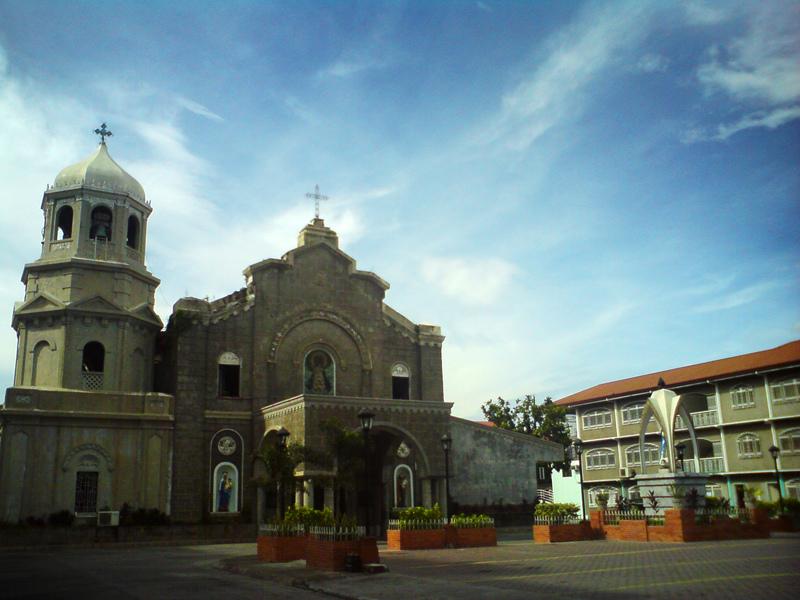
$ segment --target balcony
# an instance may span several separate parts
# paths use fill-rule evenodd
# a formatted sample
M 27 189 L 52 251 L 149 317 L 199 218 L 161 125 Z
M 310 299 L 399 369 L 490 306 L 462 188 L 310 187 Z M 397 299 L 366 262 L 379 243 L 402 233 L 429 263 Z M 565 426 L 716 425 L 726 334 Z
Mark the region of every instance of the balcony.
M 692 422 L 695 428 L 713 426 L 718 425 L 718 416 L 716 410 L 708 410 L 706 411 L 702 411 L 690 413 L 692 420 Z M 686 425 L 680 415 L 676 416 L 675 426 L 676 430 L 686 429 Z
M 722 457 L 699 458 L 700 468 L 699 472 L 709 474 L 724 472 L 724 462 Z M 698 472 L 696 468 L 694 459 L 684 459 L 684 471 L 694 473 Z

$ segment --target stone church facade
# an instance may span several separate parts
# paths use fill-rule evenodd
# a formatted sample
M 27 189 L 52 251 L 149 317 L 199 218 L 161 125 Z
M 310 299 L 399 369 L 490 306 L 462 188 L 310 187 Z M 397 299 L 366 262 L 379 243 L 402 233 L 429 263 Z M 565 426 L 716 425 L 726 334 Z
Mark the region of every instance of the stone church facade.
M 133 507 L 156 508 L 182 522 L 235 519 L 264 521 L 274 509 L 274 493 L 261 483 L 263 466 L 253 455 L 266 444 L 276 444 L 279 429 L 289 430 L 291 440 L 325 453 L 321 424 L 332 419 L 357 431 L 362 408 L 373 413 L 368 497 L 373 520 L 385 520 L 394 506 L 445 504 L 445 460 L 440 438 L 447 432 L 453 439 L 450 468 L 451 498 L 466 503 L 531 501 L 536 495 L 536 462 L 562 460 L 560 445 L 493 429 L 451 416 L 443 391 L 441 328 L 414 323 L 383 302 L 389 284 L 374 273 L 358 270 L 355 260 L 339 249 L 337 234 L 317 217 L 300 231 L 297 246 L 278 259 L 267 259 L 244 269 L 245 287 L 217 301 L 183 298 L 176 303 L 165 331 L 152 305 L 158 281 L 145 267 L 146 231 L 151 208 L 140 185 L 110 158 L 105 142 L 89 158 L 62 171 L 43 196 L 44 236 L 42 257 L 24 267 L 25 299 L 15 307 L 12 323 L 19 336 L 15 380 L 0 411 L 0 520 L 11 522 L 64 509 L 89 516 L 105 508 L 117 511 L 124 501 Z M 296 469 L 295 503 L 318 507 L 335 505 L 357 515 L 364 504 L 332 488 L 336 466 L 319 467 L 309 463 Z

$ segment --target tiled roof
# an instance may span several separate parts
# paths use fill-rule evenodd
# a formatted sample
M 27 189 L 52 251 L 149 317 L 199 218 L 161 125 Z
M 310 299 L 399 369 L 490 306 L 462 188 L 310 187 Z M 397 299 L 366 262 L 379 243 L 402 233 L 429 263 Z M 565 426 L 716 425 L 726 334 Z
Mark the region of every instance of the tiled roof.
M 759 370 L 763 370 L 795 363 L 800 364 L 800 339 L 771 349 L 717 360 L 604 383 L 586 389 L 556 401 L 560 405 L 576 405 L 598 400 L 650 391 L 658 388 L 658 380 L 662 377 L 667 387 L 697 382 Z
M 490 421 L 476 421 L 478 424 L 489 427 L 496 427 L 496 424 Z

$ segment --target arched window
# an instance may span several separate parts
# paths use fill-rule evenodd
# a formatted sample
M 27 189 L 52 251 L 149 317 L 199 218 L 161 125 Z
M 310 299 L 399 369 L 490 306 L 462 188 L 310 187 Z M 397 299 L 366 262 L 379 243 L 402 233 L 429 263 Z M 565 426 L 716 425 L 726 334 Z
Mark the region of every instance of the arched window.
M 773 401 L 777 403 L 782 402 L 793 402 L 800 401 L 800 379 L 796 378 L 771 384 L 770 387 Z
M 126 245 L 131 248 L 137 249 L 139 244 L 139 221 L 135 215 L 130 215 L 128 221 Z
M 595 487 L 588 490 L 588 498 L 589 506 L 595 507 L 598 506 L 597 501 L 597 496 L 602 493 L 607 494 L 608 496 L 608 506 L 613 506 L 617 504 L 617 500 L 619 493 L 617 489 L 612 487 Z
M 55 384 L 55 357 L 50 344 L 46 341 L 40 341 L 35 346 L 33 352 L 33 359 L 31 377 L 31 386 L 45 386 Z
M 91 223 L 89 235 L 90 239 L 111 241 L 112 235 L 112 214 L 110 209 L 104 206 L 98 206 L 92 210 L 91 217 Z
M 794 429 L 783 432 L 779 436 L 779 446 L 781 451 L 785 453 L 800 453 L 800 429 Z
M 608 469 L 616 466 L 616 457 L 614 451 L 604 448 L 593 450 L 586 453 L 586 467 L 588 470 L 599 469 Z
M 734 409 L 745 408 L 755 406 L 753 387 L 740 385 L 732 388 L 730 391 L 731 402 Z
M 58 211 L 56 219 L 56 239 L 61 240 L 72 238 L 73 209 L 69 206 L 62 206 Z
M 628 404 L 622 408 L 622 420 L 624 424 L 634 424 L 640 422 L 642 413 L 644 408 L 644 403 L 640 402 Z
M 332 357 L 326 352 L 320 349 L 316 349 L 309 352 L 306 356 L 304 362 L 304 393 L 322 395 L 335 395 L 335 363 Z
M 641 465 L 640 452 L 639 443 L 626 448 L 626 462 L 628 466 Z M 659 464 L 659 448 L 657 445 L 648 443 L 644 447 L 646 464 L 649 465 Z
M 746 433 L 741 435 L 737 439 L 738 456 L 741 458 L 754 458 L 762 456 L 759 437 L 752 433 Z
M 800 479 L 796 479 L 787 481 L 785 485 L 787 497 L 792 498 L 796 500 L 800 500 Z
M 101 343 L 93 341 L 86 344 L 83 349 L 82 360 L 82 377 L 84 389 L 93 390 L 103 389 L 105 349 Z
M 583 415 L 583 428 L 587 429 L 609 427 L 611 424 L 611 412 L 607 409 L 599 409 L 587 413 Z
M 237 354 L 230 352 L 225 352 L 218 358 L 218 395 L 221 397 L 240 397 L 240 383 L 241 361 Z
M 392 378 L 392 399 L 409 399 L 410 385 L 410 373 L 408 367 L 401 363 L 396 363 L 392 368 L 391 372 Z

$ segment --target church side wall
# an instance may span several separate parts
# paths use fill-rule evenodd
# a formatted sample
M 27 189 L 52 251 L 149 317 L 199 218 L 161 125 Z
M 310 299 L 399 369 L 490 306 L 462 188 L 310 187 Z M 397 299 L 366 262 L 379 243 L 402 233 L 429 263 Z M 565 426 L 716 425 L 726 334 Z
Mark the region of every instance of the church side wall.
M 520 504 L 524 501 L 531 503 L 537 496 L 537 462 L 563 460 L 563 449 L 560 445 L 542 441 L 535 437 L 496 431 L 488 427 L 453 418 L 450 423 L 452 440 L 450 489 L 452 500 L 463 505 L 479 505 L 496 503 Z

